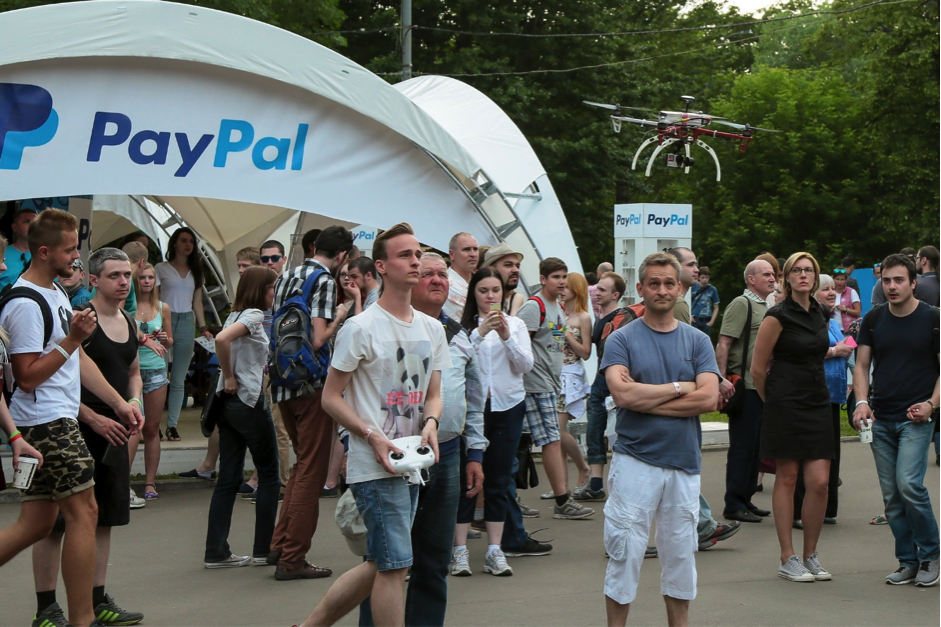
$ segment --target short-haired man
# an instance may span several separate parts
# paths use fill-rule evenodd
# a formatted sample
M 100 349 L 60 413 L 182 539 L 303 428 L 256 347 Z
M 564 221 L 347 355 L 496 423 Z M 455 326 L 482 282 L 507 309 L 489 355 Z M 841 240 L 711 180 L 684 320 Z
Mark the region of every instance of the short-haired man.
M 744 377 L 744 400 L 739 414 L 729 416 L 729 445 L 726 469 L 726 485 L 724 511 L 725 518 L 742 522 L 761 522 L 762 518 L 752 511 L 759 509 L 751 502 L 757 487 L 760 460 L 759 453 L 760 426 L 764 403 L 755 389 L 750 370 L 758 330 L 768 308 L 765 300 L 774 290 L 776 282 L 774 269 L 767 261 L 754 260 L 747 265 L 744 272 L 745 290 L 743 294 L 733 299 L 726 309 L 715 353 L 719 371 L 726 379 Z
M 933 418 L 939 405 L 939 310 L 914 298 L 916 268 L 910 259 L 901 255 L 891 255 L 882 262 L 882 282 L 888 303 L 867 313 L 860 326 L 857 355 L 853 383 L 857 400 L 853 416 L 853 426 L 858 429 L 862 420 L 872 423 L 872 450 L 885 506 L 885 515 L 894 536 L 898 569 L 886 577 L 886 583 L 898 585 L 914 582 L 916 586 L 935 586 L 939 580 L 939 529 L 924 480 L 930 443 L 934 432 Z M 871 386 L 869 373 L 874 362 Z
M 489 248 L 486 253 L 482 266 L 491 266 L 498 271 L 502 278 L 507 296 L 505 300 L 503 309 L 508 315 L 515 316 L 526 300 L 525 296 L 516 291 L 519 285 L 520 277 L 520 266 L 524 257 L 521 253 L 514 251 L 505 241 L 497 245 Z
M 667 252 L 676 258 L 681 265 L 679 292 L 674 309 L 674 317 L 681 322 L 692 325 L 692 317 L 689 304 L 685 299 L 686 294 L 698 281 L 699 270 L 698 261 L 695 254 L 689 249 L 684 247 L 672 248 Z
M 532 433 L 534 445 L 542 447 L 543 464 L 555 497 L 554 519 L 584 519 L 594 514 L 594 510 L 577 503 L 567 489 L 565 461 L 562 451 L 556 400 L 561 388 L 562 350 L 567 329 L 565 315 L 558 302 L 564 291 L 568 272 L 566 264 L 559 258 L 549 257 L 540 261 L 539 268 L 542 289 L 522 306 L 516 316 L 526 324 L 532 338 L 533 368 L 524 375 L 524 386 L 526 391 L 524 429 Z
M 690 305 L 692 325 L 706 334 L 710 335 L 719 311 L 720 298 L 716 287 L 709 284 L 710 272 L 708 267 L 702 265 L 699 269 L 697 283 L 692 287 Z
M 283 273 L 287 258 L 285 254 L 285 247 L 280 241 L 271 239 L 264 242 L 259 248 L 259 255 L 260 263 L 275 271 L 279 276 Z M 313 258 L 313 255 L 308 255 L 306 246 L 305 251 L 306 258 Z M 320 230 L 316 230 L 319 236 Z M 315 238 L 311 242 L 316 242 Z
M 324 406 L 340 425 L 350 430 L 350 446 L 346 475 L 367 529 L 367 559 L 337 580 L 304 623 L 307 627 L 331 625 L 371 595 L 372 616 L 376 625 L 404 625 L 404 586 L 408 567 L 413 564 L 411 529 L 418 503 L 418 487 L 395 474 L 389 454 L 402 452 L 390 441 L 400 437 L 421 435 L 421 441 L 434 450 L 436 459 L 440 459 L 437 435 L 443 408 L 441 393 L 442 372 L 452 367 L 444 329 L 439 321 L 411 308 L 411 291 L 420 282 L 422 250 L 409 225 L 401 223 L 383 232 L 374 243 L 375 265 L 383 281 L 383 292 L 375 306 L 348 320 L 338 336 L 324 394 Z
M 330 576 L 333 572 L 305 561 L 319 519 L 319 496 L 327 477 L 330 451 L 337 436 L 336 428 L 330 414 L 322 406 L 323 379 L 310 380 L 298 391 L 271 384 L 272 400 L 278 404 L 283 422 L 293 444 L 297 460 L 287 485 L 279 518 L 273 537 L 269 563 L 277 561 L 276 579 L 284 580 L 320 578 Z M 303 264 L 280 276 L 276 282 L 273 310 L 277 311 L 287 299 L 300 290 L 311 273 L 321 271 L 308 303 L 312 333 L 311 343 L 315 351 L 326 345 L 347 315 L 348 306 L 337 304 L 337 285 L 332 274 L 342 265 L 353 244 L 353 235 L 345 227 L 331 226 L 322 231 L 313 246 L 314 257 L 306 259 Z
M 605 546 L 610 556 L 605 579 L 606 608 L 609 625 L 626 625 L 630 604 L 634 601 L 651 523 L 657 521 L 657 546 L 662 566 L 661 586 L 670 625 L 687 625 L 689 604 L 696 594 L 696 513 L 701 471 L 701 428 L 698 414 L 716 409 L 719 393 L 719 375 L 710 341 L 702 333 L 674 319 L 673 310 L 680 291 L 680 266 L 672 256 L 656 253 L 647 257 L 638 269 L 639 282 L 636 287 L 645 304 L 644 317 L 615 331 L 607 340 L 601 366 L 618 409 L 617 437 L 609 482 L 610 495 L 605 507 Z
M 0 275 L 0 289 L 15 282 L 24 271 L 27 263 L 31 260 L 31 253 L 28 243 L 28 230 L 31 223 L 38 215 L 35 210 L 27 208 L 19 208 L 14 213 L 11 226 L 12 232 L 12 239 L 5 252 L 4 261 L 6 268 Z
M 916 258 L 916 268 L 920 275 L 915 293 L 917 299 L 935 307 L 939 307 L 939 281 L 938 277 L 939 259 L 939 250 L 933 246 L 925 246 L 918 250 Z
M 362 309 L 364 310 L 377 302 L 380 290 L 380 285 L 376 278 L 377 277 L 375 265 L 372 259 L 364 256 L 360 256 L 349 263 L 347 271 L 350 279 L 356 285 L 360 292 L 362 300 Z
M 447 598 L 447 581 L 460 490 L 472 497 L 479 493 L 483 482 L 482 459 L 488 443 L 483 434 L 483 406 L 485 401 L 478 368 L 476 351 L 468 335 L 455 320 L 448 318 L 442 309 L 449 292 L 448 266 L 438 253 L 427 252 L 422 255 L 421 280 L 412 290 L 412 305 L 416 310 L 440 321 L 447 335 L 451 366 L 441 373 L 441 391 L 443 410 L 438 438 L 439 454 L 437 463 L 429 469 L 429 479 L 419 493 L 418 507 L 411 531 L 412 550 L 414 559 L 407 586 L 405 625 L 444 626 Z M 465 456 L 467 460 L 466 472 L 461 471 L 461 461 Z M 366 616 L 361 614 L 360 625 L 367 624 Z M 463 484 L 459 479 L 466 474 Z
M 591 475 L 588 487 L 584 489 L 577 489 L 574 494 L 574 498 L 579 501 L 603 501 L 607 496 L 603 488 L 603 475 L 604 467 L 607 462 L 607 450 L 605 436 L 608 420 L 606 400 L 610 395 L 604 374 L 599 368 L 592 385 L 587 408 L 587 460 L 591 469 Z M 604 341 L 602 337 L 605 326 L 609 324 L 620 309 L 619 302 L 626 289 L 626 283 L 621 276 L 613 272 L 607 272 L 601 276 L 597 285 L 598 301 L 600 308 L 600 315 L 596 317 L 592 333 L 592 341 L 595 346 L 599 365 L 604 353 Z
M 13 285 L 35 291 L 51 311 L 54 322 L 48 344 L 44 342 L 43 310 L 37 302 L 23 296 L 8 303 L 0 314 L 0 325 L 10 333 L 9 351 L 17 386 L 10 401 L 10 412 L 23 437 L 43 455 L 44 465 L 36 471 L 31 487 L 23 493 L 19 519 L 0 533 L 0 566 L 51 532 L 60 511 L 68 526 L 63 554 L 63 576 L 68 597 L 69 625 L 88 627 L 95 619 L 91 585 L 95 578 L 95 530 L 98 511 L 94 491 L 94 463 L 77 424 L 82 385 L 106 403 L 134 432 L 143 423 L 138 406 L 125 401 L 105 380 L 92 360 L 85 355 L 81 347 L 98 325 L 94 310 L 73 313 L 69 301 L 53 280 L 71 276 L 73 261 L 79 258 L 76 217 L 58 209 L 48 209 L 30 225 L 28 236 L 32 265 Z M 35 620 L 66 623 L 52 592 L 52 601 L 38 611 Z
M 311 229 L 303 235 L 301 244 L 306 259 L 313 258 L 316 253 L 316 240 L 323 231 L 320 229 Z
M 96 536 L 96 555 L 93 600 L 97 621 L 107 625 L 132 625 L 143 621 L 143 613 L 123 611 L 105 591 L 112 528 L 128 525 L 130 521 L 130 463 L 127 449 L 130 430 L 121 424 L 113 410 L 93 393 L 83 386 L 79 413 L 80 431 L 95 463 L 94 494 L 98 509 Z M 98 327 L 82 344 L 83 351 L 97 366 L 107 383 L 131 403 L 139 405 L 142 388 L 138 358 L 138 328 L 131 315 L 120 309 L 132 287 L 132 273 L 127 254 L 115 248 L 100 248 L 89 257 L 89 279 L 95 290 L 95 297 L 79 310 L 92 310 L 97 315 Z M 65 522 L 60 516 L 50 536 L 33 545 L 34 577 L 38 596 L 54 592 L 58 578 L 60 554 Z M 105 456 L 110 448 L 115 455 Z
M 860 292 L 857 280 L 852 276 L 856 266 L 856 261 L 853 255 L 846 255 L 843 259 L 841 265 L 843 270 L 845 270 L 846 278 L 846 285 L 858 293 Z
M 241 277 L 248 268 L 261 265 L 260 253 L 257 247 L 250 246 L 240 249 L 236 254 L 236 264 L 239 277 Z
M 593 285 L 589 285 L 588 290 L 589 296 L 593 310 L 594 316 L 596 320 L 601 316 L 601 307 L 599 301 L 599 295 L 597 289 L 597 282 Z M 599 282 L 604 273 L 613 272 L 613 267 L 611 263 L 607 262 L 603 262 L 597 266 L 596 276 Z
M 144 266 L 147 262 L 149 253 L 147 247 L 143 244 L 139 242 L 128 242 L 122 247 L 122 251 L 127 255 L 132 271 L 132 279 L 137 279 Z M 132 283 L 131 288 L 127 297 L 122 306 L 122 308 L 133 316 L 136 313 L 137 303 L 136 293 Z
M 454 235 L 451 239 L 449 245 L 449 256 L 451 260 L 451 267 L 449 271 L 450 292 L 448 302 L 443 309 L 450 318 L 460 320 L 467 297 L 468 282 L 478 266 L 479 252 L 478 243 L 475 237 L 468 233 L 462 232 Z
M 881 263 L 876 263 L 873 268 L 873 272 L 876 282 L 872 290 L 871 297 L 871 303 L 872 307 L 887 303 L 881 282 Z
M 59 282 L 66 291 L 68 297 L 73 308 L 77 307 L 91 300 L 93 296 L 85 285 L 86 274 L 81 259 L 77 259 L 73 262 L 72 269 L 73 267 L 72 276 L 68 278 L 60 279 Z

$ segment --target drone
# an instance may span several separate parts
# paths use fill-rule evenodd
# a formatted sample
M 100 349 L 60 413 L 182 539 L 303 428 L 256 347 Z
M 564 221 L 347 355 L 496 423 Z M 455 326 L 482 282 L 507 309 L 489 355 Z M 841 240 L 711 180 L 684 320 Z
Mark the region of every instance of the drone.
M 700 139 L 701 135 L 738 140 L 738 151 L 743 154 L 750 144 L 754 131 L 771 132 L 775 133 L 781 131 L 732 122 L 725 119 L 701 112 L 689 111 L 690 105 L 696 98 L 684 95 L 680 98 L 686 102 L 685 111 L 654 111 L 650 109 L 583 101 L 587 105 L 612 111 L 610 116 L 615 133 L 619 133 L 623 122 L 656 130 L 656 135 L 649 137 L 640 145 L 633 158 L 632 170 L 636 170 L 639 157 L 645 148 L 655 143 L 659 144 L 649 159 L 646 171 L 648 178 L 655 159 L 663 150 L 675 144 L 673 151 L 667 154 L 667 167 L 682 168 L 687 175 L 696 161 L 690 155 L 690 147 L 695 144 L 712 156 L 716 166 L 716 181 L 721 181 L 721 168 L 718 157 L 712 147 Z M 712 124 L 718 124 L 734 128 L 737 132 L 727 132 L 705 128 Z M 639 111 L 647 114 L 648 118 L 635 117 L 630 111 Z

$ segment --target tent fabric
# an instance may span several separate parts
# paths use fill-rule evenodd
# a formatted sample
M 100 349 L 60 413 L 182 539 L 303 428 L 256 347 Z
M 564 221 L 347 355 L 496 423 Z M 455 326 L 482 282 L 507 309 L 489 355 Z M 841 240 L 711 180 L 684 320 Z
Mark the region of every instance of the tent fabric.
M 309 40 L 272 26 L 232 14 L 205 8 L 153 0 L 96 0 L 42 6 L 5 13 L 0 23 L 0 65 L 47 59 L 94 57 L 146 57 L 188 61 L 240 70 L 296 86 L 335 101 L 379 122 L 412 141 L 466 176 L 471 178 L 480 167 L 454 139 L 418 107 L 373 73 L 343 56 Z

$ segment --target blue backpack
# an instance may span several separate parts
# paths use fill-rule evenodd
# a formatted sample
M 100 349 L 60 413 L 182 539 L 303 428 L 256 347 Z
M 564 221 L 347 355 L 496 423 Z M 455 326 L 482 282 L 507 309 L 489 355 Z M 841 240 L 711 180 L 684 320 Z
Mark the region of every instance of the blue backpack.
M 285 301 L 275 313 L 273 318 L 270 341 L 270 359 L 269 372 L 271 385 L 295 391 L 301 389 L 306 384 L 323 378 L 327 375 L 330 359 L 329 344 L 325 343 L 319 350 L 314 350 L 310 341 L 311 319 L 308 305 L 313 290 L 324 270 L 316 269 L 306 279 L 302 288 Z

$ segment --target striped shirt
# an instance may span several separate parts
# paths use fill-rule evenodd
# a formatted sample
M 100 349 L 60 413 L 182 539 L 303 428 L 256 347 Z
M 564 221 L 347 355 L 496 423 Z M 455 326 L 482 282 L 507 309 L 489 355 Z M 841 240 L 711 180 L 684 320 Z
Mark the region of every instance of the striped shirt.
M 273 306 L 274 313 L 292 296 L 300 291 L 308 276 L 316 269 L 324 270 L 311 293 L 311 298 L 308 304 L 311 318 L 323 318 L 329 322 L 335 318 L 337 303 L 337 285 L 329 269 L 314 259 L 309 258 L 301 265 L 281 275 L 275 283 L 275 296 Z M 311 393 L 315 390 L 323 387 L 324 380 L 320 379 L 308 383 L 304 388 L 295 391 L 271 385 L 272 402 L 281 402 Z M 312 323 L 310 329 L 311 341 L 315 337 Z

